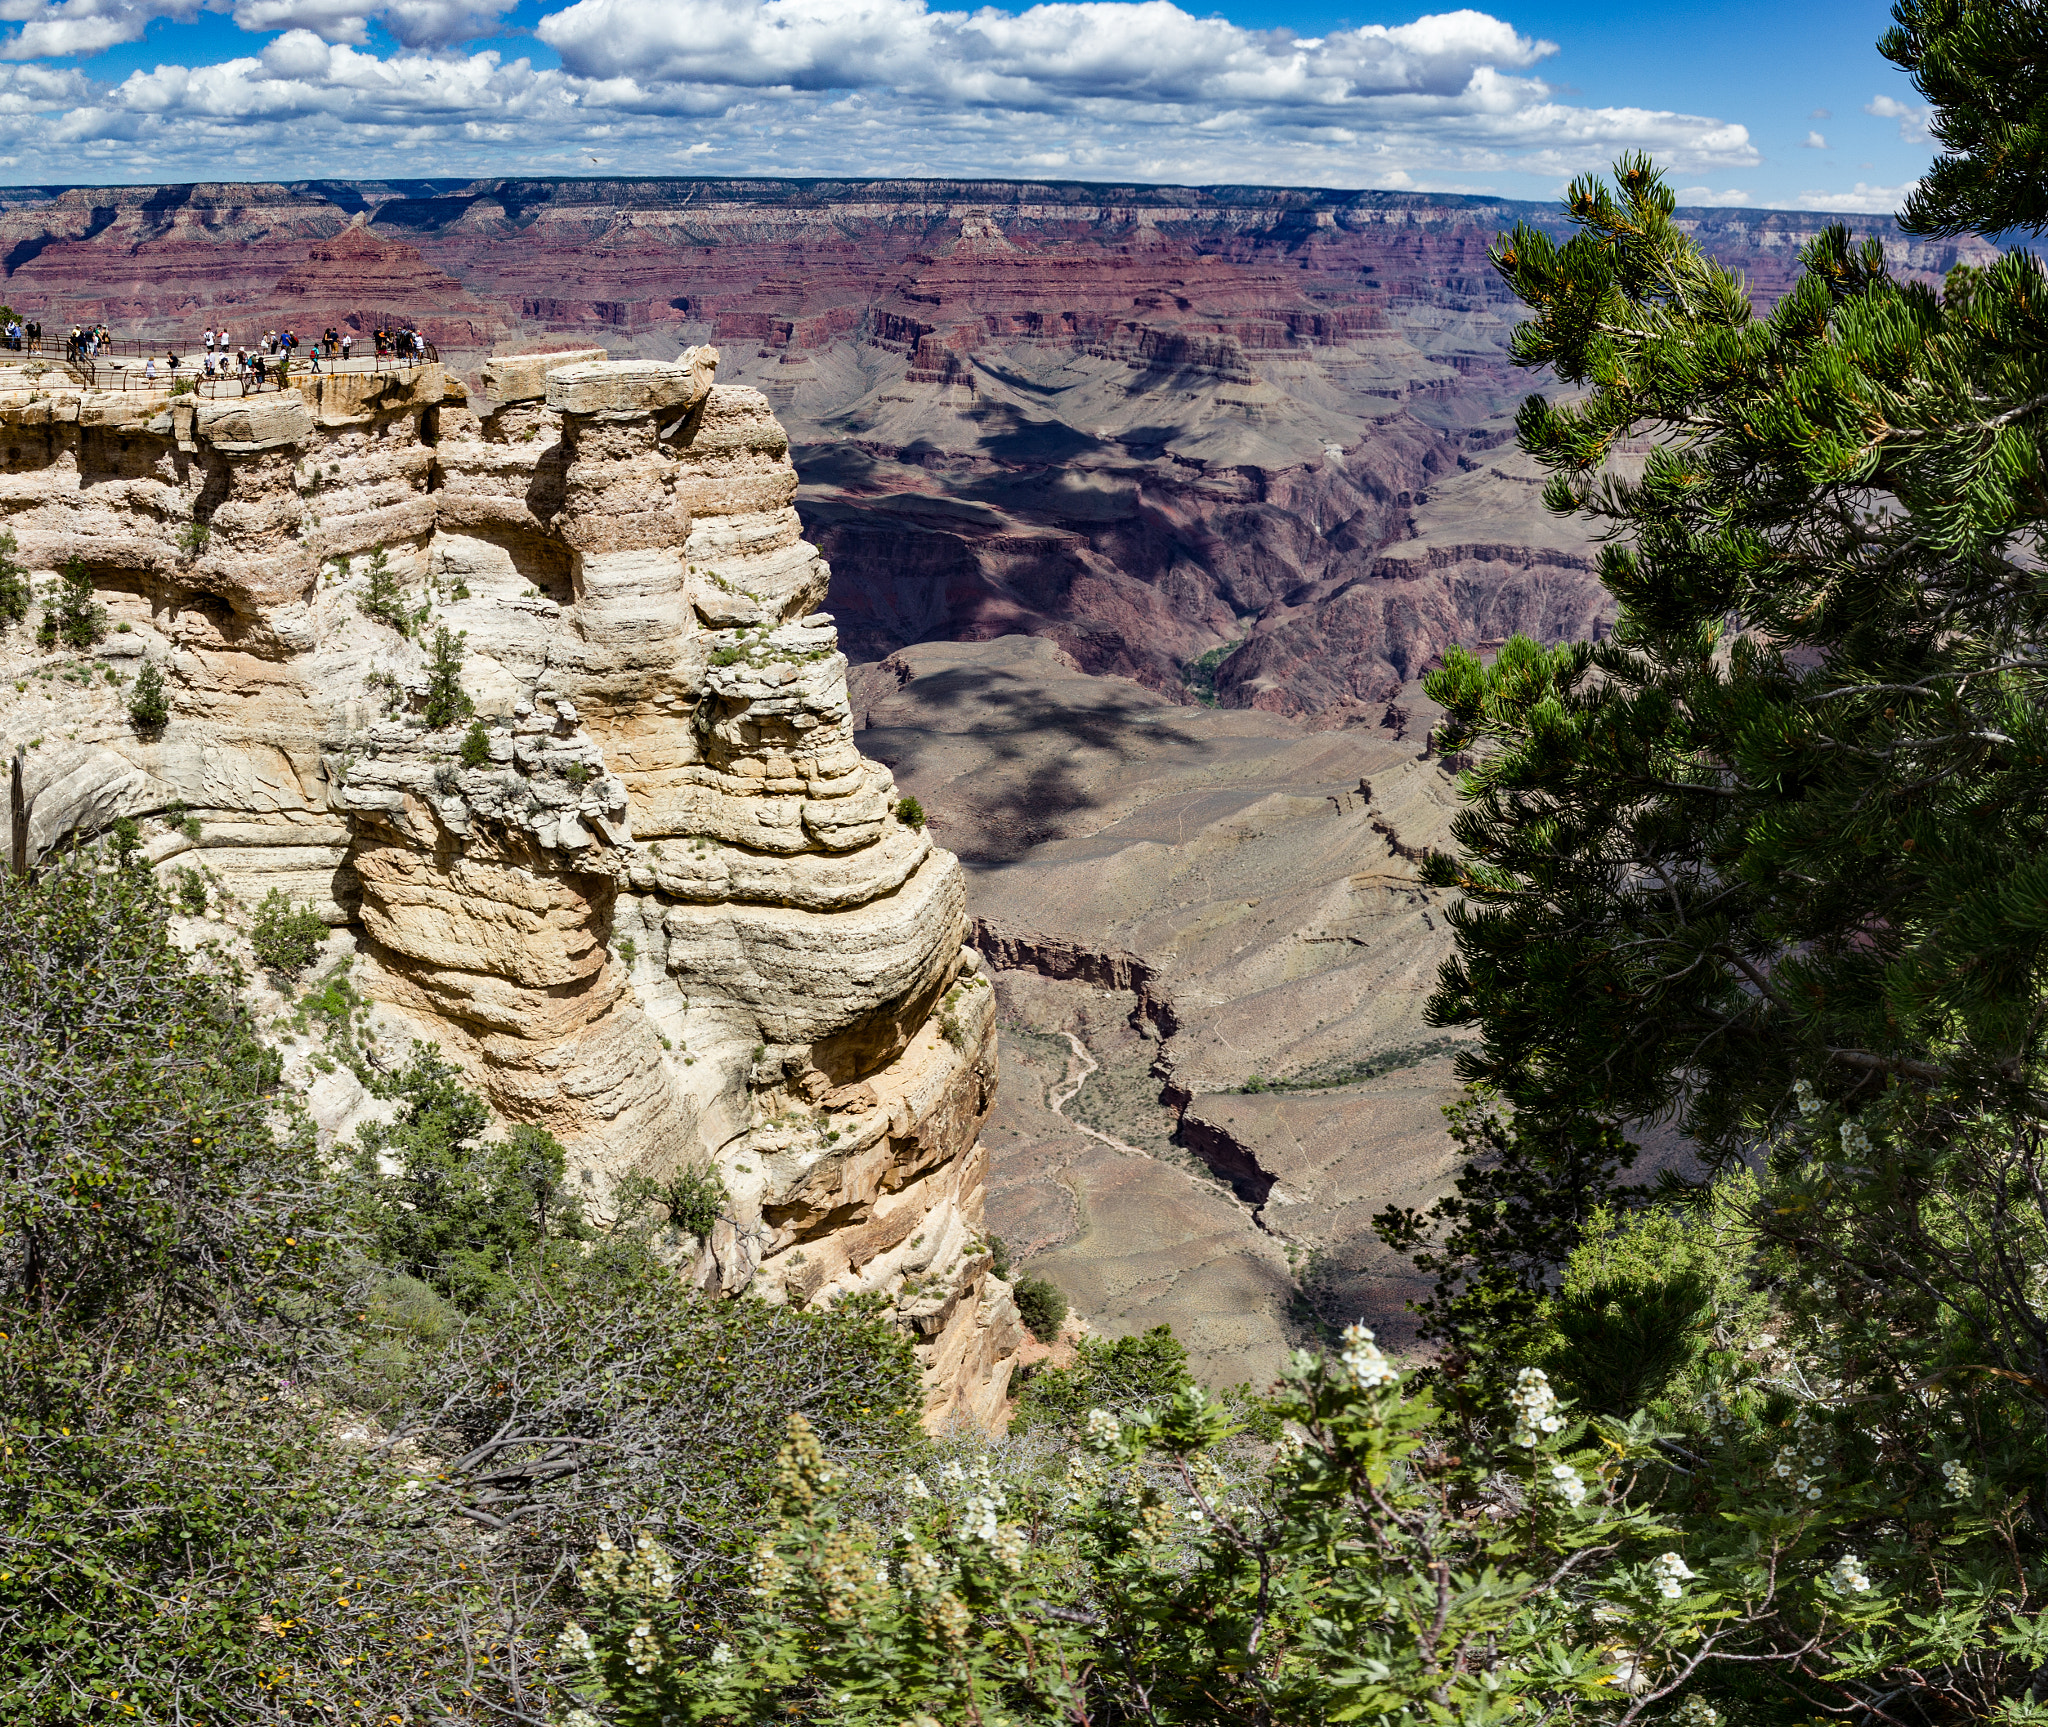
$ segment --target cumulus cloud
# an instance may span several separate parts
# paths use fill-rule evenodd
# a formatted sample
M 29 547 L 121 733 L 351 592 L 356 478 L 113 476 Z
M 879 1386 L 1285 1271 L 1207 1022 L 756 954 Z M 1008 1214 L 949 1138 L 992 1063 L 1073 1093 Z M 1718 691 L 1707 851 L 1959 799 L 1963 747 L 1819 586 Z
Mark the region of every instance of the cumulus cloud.
M 1716 207 L 1747 205 L 1753 202 L 1752 194 L 1747 191 L 1738 189 L 1715 190 L 1707 185 L 1682 188 L 1678 194 L 1681 204 Z
M 1886 95 L 1879 95 L 1863 107 L 1865 113 L 1877 118 L 1897 120 L 1900 140 L 1908 142 L 1917 142 L 1928 138 L 1928 111 L 1908 104 Z
M 936 11 L 924 0 L 571 0 L 533 26 L 561 65 L 458 46 L 502 28 L 510 0 L 0 0 L 0 19 L 23 25 L 0 59 L 55 52 L 23 44 L 35 30 L 138 37 L 150 19 L 221 9 L 252 36 L 249 52 L 208 65 L 163 64 L 95 88 L 39 138 L 0 136 L 0 147 L 49 147 L 126 162 L 131 177 L 276 174 L 569 171 L 610 164 L 629 172 L 1016 174 L 1196 181 L 1243 180 L 1435 189 L 1495 189 L 1507 175 L 1556 179 L 1607 166 L 1622 150 L 1648 150 L 1678 173 L 1719 178 L 1760 162 L 1745 127 L 1709 116 L 1567 102 L 1537 74 L 1558 47 L 1471 7 L 1315 36 L 1245 27 L 1162 0 L 1048 0 L 1019 11 Z M 373 52 L 380 28 L 401 43 L 397 52 Z
M 1819 211 L 1882 215 L 1894 214 L 1920 183 L 1916 179 L 1897 186 L 1873 186 L 1859 181 L 1849 192 L 1810 191 L 1802 193 L 1797 202 L 1797 208 Z
M 1817 131 L 1810 130 L 1801 147 L 1814 150 L 1824 150 L 1829 147 L 1823 135 Z
M 191 19 L 200 11 L 199 0 L 89 0 L 0 0 L 0 22 L 21 24 L 22 29 L 0 40 L 0 60 L 30 60 L 92 55 L 141 38 L 152 21 L 165 17 Z

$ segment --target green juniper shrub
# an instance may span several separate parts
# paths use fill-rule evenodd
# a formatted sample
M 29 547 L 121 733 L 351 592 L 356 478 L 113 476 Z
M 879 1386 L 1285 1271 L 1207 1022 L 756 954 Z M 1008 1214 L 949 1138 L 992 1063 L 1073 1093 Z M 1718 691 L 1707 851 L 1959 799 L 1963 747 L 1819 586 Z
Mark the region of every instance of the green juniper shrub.
M 424 717 L 429 729 L 438 731 L 461 723 L 474 712 L 474 703 L 461 685 L 460 676 L 463 657 L 462 634 L 442 627 L 435 631 L 428 666 L 429 678 Z
M 731 1202 L 722 1177 L 714 1166 L 692 1166 L 681 1171 L 667 1183 L 661 1195 L 672 1224 L 701 1241 L 708 1241 L 718 1220 Z
M 504 1294 L 552 1249 L 585 1235 L 579 1203 L 564 1187 L 566 1151 L 545 1129 L 522 1124 L 500 1139 L 486 1138 L 490 1114 L 482 1098 L 463 1083 L 459 1071 L 428 1044 L 415 1043 L 409 1061 L 387 1087 L 400 1106 L 393 1120 L 365 1125 L 357 1134 L 354 1155 L 360 1219 L 379 1262 L 423 1281 L 465 1310 L 476 1310 Z
M 1042 1343 L 1051 1342 L 1058 1334 L 1067 1317 L 1069 1304 L 1058 1288 L 1045 1278 L 1027 1272 L 1014 1283 L 1014 1296 L 1022 1321 L 1035 1339 Z
M 310 907 L 294 905 L 281 889 L 272 888 L 259 904 L 250 928 L 250 942 L 257 960 L 267 971 L 283 976 L 295 976 L 310 964 L 329 935 L 328 926 Z
M 906 825 L 914 829 L 922 829 L 926 821 L 926 813 L 920 801 L 915 796 L 907 796 L 898 801 L 895 811 L 897 818 Z
M 0 627 L 22 622 L 28 615 L 32 598 L 32 591 L 26 568 L 15 560 L 17 543 L 12 531 L 0 533 Z
M 367 563 L 367 586 L 356 602 L 361 613 L 394 629 L 401 635 L 411 634 L 412 621 L 395 572 L 391 567 L 385 547 L 380 544 L 373 549 Z M 338 559 L 337 580 L 347 580 L 349 573 L 348 559 Z
M 1001 1237 L 991 1234 L 984 1239 L 992 1260 L 991 1271 L 998 1278 L 1008 1282 L 1011 1277 L 1011 1267 L 1007 1245 Z
M 165 683 L 159 669 L 146 659 L 138 674 L 127 705 L 130 719 L 137 732 L 145 736 L 161 734 L 168 722 L 170 709 Z
M 491 758 L 489 734 L 482 720 L 478 719 L 473 721 L 464 735 L 459 752 L 459 758 L 463 768 L 472 770 L 487 766 Z
M 1125 1338 L 1081 1337 L 1071 1367 L 1036 1369 L 1022 1385 L 1011 1429 L 1021 1434 L 1040 1426 L 1080 1427 L 1091 1408 L 1126 1409 L 1168 1400 L 1193 1383 L 1188 1371 L 1186 1349 L 1165 1324 Z
M 37 636 L 39 644 L 47 648 L 59 643 L 80 650 L 95 646 L 106 634 L 107 618 L 105 608 L 96 602 L 94 582 L 81 560 L 74 555 L 63 564 L 54 592 L 46 598 Z
M 209 893 L 205 879 L 199 870 L 182 866 L 176 873 L 175 897 L 180 908 L 186 915 L 194 917 L 204 916 L 209 902 Z

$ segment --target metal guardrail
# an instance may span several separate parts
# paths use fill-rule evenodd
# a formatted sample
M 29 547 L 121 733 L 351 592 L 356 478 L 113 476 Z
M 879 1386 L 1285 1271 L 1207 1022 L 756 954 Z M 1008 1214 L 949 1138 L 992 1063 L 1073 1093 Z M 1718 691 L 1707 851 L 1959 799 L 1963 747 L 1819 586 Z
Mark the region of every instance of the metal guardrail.
M 201 368 L 160 369 L 156 379 L 148 378 L 141 367 L 107 365 L 109 358 L 149 358 L 158 351 L 141 343 L 101 345 L 100 354 L 44 359 L 45 366 L 69 371 L 86 389 L 170 394 L 172 382 L 191 385 L 175 394 L 198 394 L 208 399 L 235 398 L 293 387 L 308 378 L 417 370 L 422 365 L 440 363 L 437 345 L 424 341 L 417 357 L 378 353 L 316 359 L 302 351 L 291 356 L 287 382 L 278 379 L 277 356 L 261 355 L 261 372 L 251 381 L 241 368 L 229 367 L 207 377 Z

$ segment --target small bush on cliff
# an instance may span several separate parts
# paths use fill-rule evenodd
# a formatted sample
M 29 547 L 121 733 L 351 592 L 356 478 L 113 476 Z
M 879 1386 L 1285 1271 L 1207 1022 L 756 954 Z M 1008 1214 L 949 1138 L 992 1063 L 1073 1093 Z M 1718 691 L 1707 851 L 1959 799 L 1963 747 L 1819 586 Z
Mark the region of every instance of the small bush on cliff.
M 920 801 L 915 796 L 906 796 L 898 802 L 895 812 L 899 820 L 911 828 L 922 830 L 926 821 L 926 813 Z
M 32 597 L 31 586 L 26 568 L 14 559 L 18 544 L 12 531 L 0 534 L 0 627 L 22 622 L 28 615 Z
M 272 888 L 260 903 L 250 929 L 251 946 L 258 961 L 268 971 L 283 976 L 295 976 L 309 965 L 328 936 L 328 925 L 307 906 L 295 906 L 281 889 Z
M 131 722 L 138 733 L 149 736 L 161 733 L 167 726 L 170 710 L 165 684 L 160 672 L 153 663 L 145 661 L 130 695 L 128 710 Z
M 428 728 L 437 731 L 459 724 L 473 714 L 474 702 L 464 690 L 460 680 L 463 657 L 462 634 L 442 627 L 436 630 L 429 660 L 429 680 L 424 715 Z
M 38 630 L 38 643 L 46 648 L 60 643 L 78 650 L 92 647 L 105 637 L 108 619 L 104 608 L 96 602 L 93 580 L 80 559 L 74 556 L 63 565 L 55 588 L 46 599 Z
M 701 1241 L 708 1241 L 720 1217 L 731 1202 L 722 1179 L 715 1168 L 690 1167 L 671 1179 L 662 1194 L 671 1223 Z
M 489 734 L 482 720 L 474 720 L 464 735 L 459 753 L 460 764 L 466 769 L 474 770 L 488 765 L 491 758 Z
M 403 636 L 411 633 L 411 617 L 406 607 L 396 574 L 391 567 L 386 549 L 381 544 L 372 549 L 367 566 L 367 586 L 357 603 L 360 612 L 395 629 Z M 348 559 L 338 559 L 338 579 L 348 579 Z
M 1065 1296 L 1048 1279 L 1028 1273 L 1019 1278 L 1014 1286 L 1015 1300 L 1023 1322 L 1034 1338 L 1042 1343 L 1049 1343 L 1057 1336 L 1066 1319 L 1069 1309 Z

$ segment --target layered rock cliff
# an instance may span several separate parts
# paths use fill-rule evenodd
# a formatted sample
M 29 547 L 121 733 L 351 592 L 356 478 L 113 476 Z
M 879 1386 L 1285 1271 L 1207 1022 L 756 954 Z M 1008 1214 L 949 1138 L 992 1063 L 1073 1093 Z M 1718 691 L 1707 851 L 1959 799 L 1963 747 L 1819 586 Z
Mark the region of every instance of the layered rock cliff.
M 1556 206 L 1422 193 L 996 181 L 522 179 L 18 190 L 0 222 L 8 301 L 54 328 L 104 317 L 123 334 L 193 339 L 211 323 L 246 339 L 262 328 L 417 324 L 461 370 L 492 347 L 543 335 L 667 357 L 682 340 L 721 343 L 728 381 L 758 385 L 797 443 L 803 522 L 835 568 L 831 603 L 855 660 L 879 660 L 906 643 L 1027 633 L 1051 639 L 1084 671 L 1129 677 L 1171 700 L 1274 711 L 1325 729 L 1370 722 L 1446 647 L 1523 630 L 1557 641 L 1608 621 L 1587 542 L 1541 520 L 1523 473 L 1492 482 L 1513 406 L 1535 382 L 1512 365 L 1507 340 L 1518 310 L 1487 262 L 1491 240 L 1518 220 L 1564 232 Z M 1769 306 L 1793 281 L 1799 249 L 1831 218 L 1813 213 L 1690 209 L 1680 219 Z M 1925 241 L 1882 218 L 1857 221 L 1900 271 L 1926 280 L 1993 252 L 1982 240 Z
M 491 359 L 487 413 L 439 366 L 319 378 L 243 401 L 53 387 L 61 374 L 0 373 L 0 524 L 44 591 L 67 560 L 88 576 L 108 627 L 91 647 L 38 649 L 29 625 L 0 633 L 0 748 L 21 760 L 27 858 L 135 819 L 160 872 L 199 871 L 213 936 L 235 940 L 270 889 L 317 909 L 381 1024 L 435 1042 L 470 1073 L 506 1121 L 541 1123 L 562 1138 L 597 1205 L 627 1175 L 716 1177 L 725 1196 L 707 1239 L 686 1242 L 679 1271 L 712 1292 L 820 1305 L 856 1291 L 881 1293 L 919 1343 L 931 1421 L 996 1417 L 1020 1330 L 983 1238 L 984 1120 L 995 1088 L 992 994 L 970 947 L 959 864 L 899 816 L 891 774 L 856 750 L 823 562 L 800 532 L 788 441 L 759 391 L 715 385 L 716 352 L 699 347 L 676 363 L 607 361 L 601 351 Z M 481 735 L 426 721 L 427 644 L 443 630 L 459 648 Z M 330 1135 L 369 1102 L 350 1075 L 300 1053 L 293 1063 Z M 145 662 L 168 682 L 169 724 L 138 734 L 127 696 Z

